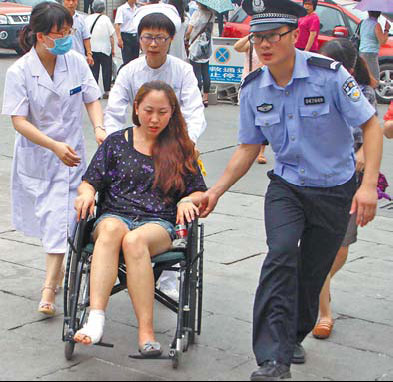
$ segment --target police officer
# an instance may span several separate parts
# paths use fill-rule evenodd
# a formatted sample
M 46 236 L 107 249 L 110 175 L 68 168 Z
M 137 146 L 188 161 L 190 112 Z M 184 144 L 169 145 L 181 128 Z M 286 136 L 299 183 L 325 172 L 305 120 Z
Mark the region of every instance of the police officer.
M 276 159 L 274 170 L 268 174 L 271 181 L 265 199 L 265 222 L 269 252 L 263 266 L 255 301 L 253 343 L 259 369 L 252 374 L 251 381 L 276 380 L 290 378 L 290 363 L 305 363 L 305 354 L 301 344 L 316 323 L 318 312 L 318 296 L 344 237 L 350 214 L 358 213 L 357 224 L 363 226 L 375 218 L 377 199 L 376 188 L 382 153 L 382 134 L 374 109 L 366 100 L 352 76 L 338 63 L 313 53 L 296 50 L 295 45 L 298 35 L 298 18 L 306 15 L 305 8 L 289 0 L 244 0 L 243 7 L 252 17 L 251 25 L 252 39 L 259 59 L 266 66 L 245 78 L 241 93 L 241 109 L 239 139 L 240 145 L 219 181 L 207 192 L 208 202 L 202 217 L 207 216 L 214 208 L 219 198 L 248 171 L 259 153 L 261 143 L 267 138 L 271 143 Z M 366 163 L 363 184 L 356 193 L 355 164 L 351 126 L 363 126 Z

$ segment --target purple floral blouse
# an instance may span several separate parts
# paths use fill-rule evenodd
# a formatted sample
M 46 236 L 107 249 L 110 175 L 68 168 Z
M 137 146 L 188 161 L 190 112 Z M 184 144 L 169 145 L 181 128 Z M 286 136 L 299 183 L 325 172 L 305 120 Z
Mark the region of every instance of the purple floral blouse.
M 186 193 L 174 195 L 171 202 L 166 202 L 163 193 L 158 189 L 153 189 L 155 172 L 153 159 L 135 150 L 133 143 L 133 128 L 129 128 L 129 142 L 125 137 L 125 130 L 119 131 L 110 135 L 98 149 L 82 179 L 90 184 L 99 192 L 104 192 L 105 196 L 102 208 L 102 213 L 110 213 L 133 219 L 138 218 L 159 218 L 176 224 L 177 202 L 182 198 L 194 192 L 208 190 L 200 170 L 196 175 L 192 174 L 186 175 Z

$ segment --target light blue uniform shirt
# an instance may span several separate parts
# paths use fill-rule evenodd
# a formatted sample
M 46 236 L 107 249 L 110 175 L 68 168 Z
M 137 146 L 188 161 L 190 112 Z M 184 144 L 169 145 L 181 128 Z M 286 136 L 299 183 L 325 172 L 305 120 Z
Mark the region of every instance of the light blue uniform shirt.
M 350 180 L 355 172 L 354 144 L 352 126 L 361 126 L 374 116 L 376 110 L 369 103 L 360 90 L 352 76 L 342 67 L 337 71 L 311 65 L 306 61 L 310 56 L 323 57 L 312 53 L 297 51 L 293 78 L 285 88 L 279 87 L 266 66 L 255 78 L 245 85 L 241 92 L 241 102 L 239 141 L 242 144 L 261 144 L 266 139 L 270 142 L 276 158 L 274 173 L 293 185 L 315 187 L 331 187 L 344 184 Z
M 87 28 L 84 18 L 79 14 L 76 11 L 73 17 L 73 27 L 76 31 L 74 35 L 73 36 L 73 49 L 75 50 L 84 56 L 85 56 L 85 53 L 84 40 L 89 39 L 91 38 L 90 33 Z

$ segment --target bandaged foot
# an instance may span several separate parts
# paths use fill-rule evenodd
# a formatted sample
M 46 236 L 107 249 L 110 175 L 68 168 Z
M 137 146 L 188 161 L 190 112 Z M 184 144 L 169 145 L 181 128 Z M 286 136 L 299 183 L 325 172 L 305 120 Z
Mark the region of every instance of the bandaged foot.
M 80 343 L 84 345 L 92 345 L 96 344 L 100 342 L 103 336 L 103 332 L 105 323 L 105 312 L 100 310 L 91 310 L 89 316 L 87 324 L 80 330 L 75 334 L 74 339 L 75 342 Z

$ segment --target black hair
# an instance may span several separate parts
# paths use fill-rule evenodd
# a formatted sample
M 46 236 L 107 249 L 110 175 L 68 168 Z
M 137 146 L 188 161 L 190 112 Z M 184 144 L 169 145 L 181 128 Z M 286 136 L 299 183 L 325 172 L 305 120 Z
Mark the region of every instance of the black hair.
M 168 4 L 173 5 L 177 10 L 180 16 L 182 24 L 185 20 L 185 11 L 184 4 L 183 0 L 169 0 Z
M 318 5 L 318 0 L 303 0 L 303 5 L 307 2 L 311 2 L 313 6 L 314 11 L 315 11 Z
M 167 31 L 171 38 L 175 37 L 176 32 L 176 28 L 174 23 L 166 16 L 161 13 L 152 13 L 142 18 L 138 28 L 138 34 L 140 37 L 144 29 L 164 30 Z
M 19 43 L 21 48 L 25 53 L 31 50 L 31 48 L 37 44 L 37 33 L 49 34 L 55 25 L 59 31 L 64 25 L 73 26 L 73 18 L 67 9 L 63 6 L 55 2 L 42 2 L 34 7 L 31 14 L 29 24 L 23 28 L 19 36 Z
M 368 66 L 365 60 L 359 55 L 358 51 L 354 45 L 349 39 L 343 38 L 338 38 L 340 39 L 335 39 L 328 42 L 321 48 L 320 53 L 333 59 L 333 60 L 341 62 L 348 71 L 354 70 L 353 76 L 359 84 L 364 85 L 368 85 L 372 86 L 373 82 L 373 78 L 370 73 Z
M 377 19 L 381 16 L 381 12 L 379 11 L 368 11 L 369 16 Z

